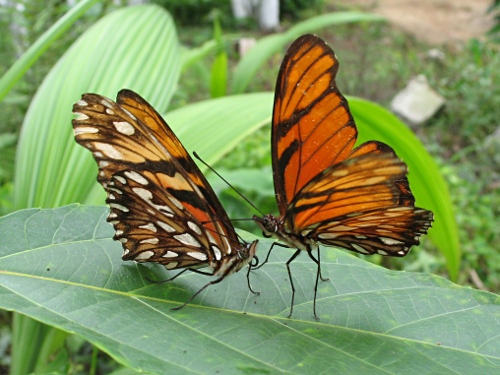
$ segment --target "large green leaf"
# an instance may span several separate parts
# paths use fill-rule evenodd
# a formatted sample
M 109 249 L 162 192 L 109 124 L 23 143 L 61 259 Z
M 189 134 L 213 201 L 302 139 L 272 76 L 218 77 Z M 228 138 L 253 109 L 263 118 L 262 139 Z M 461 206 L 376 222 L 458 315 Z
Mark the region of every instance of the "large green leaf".
M 419 140 L 411 130 L 394 115 L 379 105 L 362 99 L 350 97 L 349 104 L 359 130 L 359 141 L 364 142 L 370 140 L 379 140 L 388 144 L 394 148 L 396 152 L 409 166 L 409 179 L 412 190 L 416 198 L 417 205 L 433 211 L 435 216 L 433 227 L 429 232 L 430 237 L 446 258 L 448 270 L 451 280 L 456 280 L 460 269 L 461 253 L 458 238 L 458 230 L 454 215 L 453 208 L 446 183 L 441 175 L 437 165 Z
M 170 112 L 165 115 L 165 119 L 175 132 L 188 151 L 196 151 L 208 164 L 213 164 L 231 150 L 246 137 L 250 135 L 262 126 L 270 122 L 272 110 L 272 93 L 255 93 L 230 96 L 198 102 Z
M 120 260 L 121 250 L 119 244 L 110 240 L 114 230 L 105 222 L 106 208 L 73 205 L 51 210 L 29 209 L 0 218 L 0 308 L 16 311 L 67 331 L 77 333 L 107 352 L 125 366 L 151 373 L 291 373 L 450 374 L 497 374 L 500 370 L 500 297 L 493 294 L 457 286 L 441 278 L 425 274 L 389 271 L 337 250 L 322 247 L 321 252 L 334 255 L 322 263 L 323 273 L 330 281 L 320 283 L 318 293 L 319 323 L 312 316 L 312 300 L 315 266 L 304 254 L 291 264 L 297 292 L 293 319 L 287 319 L 291 291 L 284 263 L 291 254 L 291 250 L 278 249 L 273 252 L 270 263 L 251 274 L 252 286 L 262 294 L 255 296 L 248 291 L 244 271 L 234 275 L 204 292 L 185 308 L 174 312 L 169 309 L 178 306 L 210 278 L 189 272 L 170 283 L 153 284 L 147 278 L 165 279 L 169 274 L 159 265 L 140 265 Z M 262 241 L 258 249 L 263 257 L 270 243 Z
M 138 92 L 149 100 L 160 111 L 165 110 L 176 86 L 180 71 L 178 40 L 173 22 L 169 14 L 160 7 L 150 5 L 123 8 L 108 15 L 91 27 L 72 46 L 52 69 L 36 93 L 24 121 L 16 159 L 15 192 L 15 206 L 19 208 L 36 206 L 49 207 L 80 201 L 100 202 L 105 197 L 95 181 L 97 169 L 91 155 L 74 141 L 71 124 L 73 103 L 85 92 L 95 92 L 114 98 L 120 89 L 129 88 Z
M 232 84 L 232 93 L 237 94 L 244 92 L 252 79 L 266 60 L 267 60 L 275 53 L 281 50 L 284 46 L 303 34 L 309 33 L 320 29 L 329 26 L 346 23 L 372 21 L 383 21 L 383 17 L 373 14 L 357 12 L 338 12 L 334 13 L 329 13 L 310 18 L 293 26 L 284 33 L 274 34 L 261 38 L 252 49 L 247 52 L 242 58 L 238 64 L 234 73 Z
M 21 78 L 26 72 L 50 46 L 88 10 L 100 0 L 82 0 L 76 4 L 61 18 L 38 38 L 8 70 L 0 79 L 0 102 L 4 98 L 9 91 Z

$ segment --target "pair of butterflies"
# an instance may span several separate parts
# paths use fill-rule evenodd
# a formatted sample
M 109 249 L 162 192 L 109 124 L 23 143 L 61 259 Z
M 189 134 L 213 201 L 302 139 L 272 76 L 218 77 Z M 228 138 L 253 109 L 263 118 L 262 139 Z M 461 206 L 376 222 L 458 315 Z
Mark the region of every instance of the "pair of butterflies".
M 267 236 L 274 236 L 286 246 L 298 249 L 286 264 L 293 290 L 290 317 L 293 310 L 294 289 L 289 265 L 301 251 L 306 251 L 318 265 L 314 298 L 314 315 L 318 279 L 321 275 L 318 243 L 339 247 L 365 254 L 404 256 L 430 227 L 433 219 L 432 212 L 414 206 L 414 199 L 407 180 L 407 167 L 389 145 L 374 141 L 367 142 L 356 148 L 357 130 L 346 100 L 339 91 L 334 80 L 339 66 L 334 53 L 322 39 L 312 35 L 303 35 L 290 46 L 281 65 L 276 88 L 272 126 L 272 154 L 275 192 L 280 216 L 268 215 L 253 218 Z M 115 228 L 114 239 L 121 242 L 124 250 L 123 259 L 141 262 L 157 262 L 169 269 L 197 270 L 209 266 L 214 279 L 197 292 L 250 264 L 255 255 L 257 242 L 247 243 L 240 241 L 231 222 L 211 186 L 168 125 L 148 102 L 130 90 L 123 90 L 118 93 L 116 102 L 97 94 L 86 94 L 74 105 L 73 112 L 79 116 L 73 120 L 76 141 L 91 151 L 99 167 L 98 180 L 107 192 L 107 202 L 110 207 L 109 221 Z M 311 253 L 317 249 L 318 259 Z

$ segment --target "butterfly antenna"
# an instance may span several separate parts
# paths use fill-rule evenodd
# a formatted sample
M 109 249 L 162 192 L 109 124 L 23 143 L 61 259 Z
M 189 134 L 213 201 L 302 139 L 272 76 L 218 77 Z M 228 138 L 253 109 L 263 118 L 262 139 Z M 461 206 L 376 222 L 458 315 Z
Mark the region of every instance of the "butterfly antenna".
M 223 177 L 212 167 L 208 164 L 195 152 L 192 152 L 196 159 L 197 159 L 202 163 L 214 173 L 223 181 L 245 201 L 253 208 L 257 211 L 262 215 L 264 215 L 254 204 L 239 191 L 233 186 Z

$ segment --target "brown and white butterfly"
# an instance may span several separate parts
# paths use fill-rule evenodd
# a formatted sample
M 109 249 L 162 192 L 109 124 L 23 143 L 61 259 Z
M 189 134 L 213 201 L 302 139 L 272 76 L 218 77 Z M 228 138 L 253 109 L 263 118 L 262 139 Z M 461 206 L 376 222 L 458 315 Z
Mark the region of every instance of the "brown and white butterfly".
M 370 140 L 354 149 L 357 138 L 357 129 L 346 99 L 339 91 L 335 79 L 339 64 L 334 52 L 323 40 L 313 35 L 303 35 L 293 42 L 287 51 L 282 63 L 277 80 L 274 104 L 271 143 L 275 193 L 280 216 L 269 215 L 253 217 L 267 236 L 274 236 L 287 246 L 298 249 L 286 264 L 292 288 L 291 317 L 294 301 L 294 288 L 289 265 L 302 251 L 306 251 L 318 266 L 314 294 L 313 312 L 316 318 L 316 297 L 318 280 L 321 276 L 319 243 L 330 246 L 336 246 L 363 254 L 380 254 L 386 256 L 405 256 L 413 245 L 418 245 L 420 235 L 425 234 L 430 227 L 433 219 L 433 212 L 414 206 L 415 200 L 411 192 L 407 178 L 408 168 L 388 144 Z M 316 249 L 318 260 L 311 253 Z
M 124 251 L 122 259 L 140 262 L 154 262 L 162 264 L 169 270 L 186 269 L 201 273 L 200 268 L 211 267 L 209 273 L 217 278 L 206 284 L 181 307 L 188 303 L 205 288 L 221 281 L 227 276 L 250 264 L 255 255 L 257 242 L 241 243 L 225 211 L 213 190 L 202 173 L 168 125 L 151 105 L 133 91 L 121 89 L 115 102 L 101 95 L 86 93 L 72 108 L 77 117 L 73 121 L 74 133 L 77 142 L 91 151 L 99 167 L 98 180 L 107 193 L 106 203 L 110 206 L 109 222 L 113 224 L 115 231 L 114 239 L 121 242 Z

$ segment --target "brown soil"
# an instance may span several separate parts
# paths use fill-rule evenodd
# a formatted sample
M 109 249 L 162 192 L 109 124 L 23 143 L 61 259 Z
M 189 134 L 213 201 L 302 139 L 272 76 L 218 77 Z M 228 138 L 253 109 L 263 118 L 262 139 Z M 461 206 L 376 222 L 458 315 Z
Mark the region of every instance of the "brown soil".
M 421 0 L 417 1 L 407 0 L 336 0 L 331 3 L 337 6 L 352 8 L 379 14 L 387 18 L 391 23 L 425 42 L 436 45 L 447 43 L 461 43 L 473 38 L 482 38 L 493 25 L 493 18 L 491 14 L 487 14 L 488 7 L 492 4 L 493 0 Z

